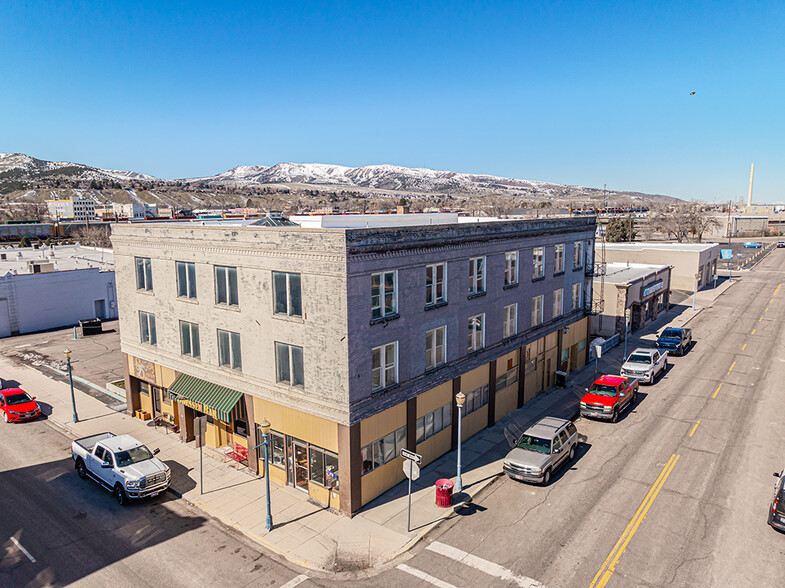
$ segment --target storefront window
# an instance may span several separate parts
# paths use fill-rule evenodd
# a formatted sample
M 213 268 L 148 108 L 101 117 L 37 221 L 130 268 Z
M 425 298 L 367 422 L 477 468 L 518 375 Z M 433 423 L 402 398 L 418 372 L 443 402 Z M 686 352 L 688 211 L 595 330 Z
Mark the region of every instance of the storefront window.
M 328 453 L 325 453 L 325 474 L 327 487 L 337 491 L 339 490 L 339 480 L 338 459 L 336 455 Z
M 271 461 L 272 465 L 283 468 L 285 468 L 285 441 L 283 436 L 275 433 L 271 433 Z
M 310 447 L 310 480 L 319 484 L 325 487 L 324 458 L 324 454 L 322 450 L 314 447 Z
M 150 386 L 147 382 L 141 381 L 139 383 L 140 392 L 141 394 L 149 396 L 150 392 Z

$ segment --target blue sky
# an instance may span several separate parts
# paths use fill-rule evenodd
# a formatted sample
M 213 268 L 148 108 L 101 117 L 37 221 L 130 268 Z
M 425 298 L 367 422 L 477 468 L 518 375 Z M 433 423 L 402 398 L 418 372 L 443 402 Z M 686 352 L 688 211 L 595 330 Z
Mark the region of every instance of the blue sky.
M 25 153 L 45 159 L 74 161 L 107 168 L 126 169 L 172 178 L 214 174 L 239 164 L 272 164 L 283 161 L 332 163 L 352 166 L 385 163 L 666 194 L 689 199 L 726 200 L 746 197 L 750 163 L 756 164 L 754 201 L 785 201 L 785 3 L 731 2 L 349 2 L 345 3 L 191 2 L 5 1 L 0 16 L 0 151 Z

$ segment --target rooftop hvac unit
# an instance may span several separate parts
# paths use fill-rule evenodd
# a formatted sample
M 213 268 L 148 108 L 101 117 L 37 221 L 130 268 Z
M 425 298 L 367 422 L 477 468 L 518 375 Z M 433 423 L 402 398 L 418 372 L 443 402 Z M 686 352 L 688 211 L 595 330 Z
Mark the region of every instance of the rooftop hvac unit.
M 0 253 L 0 260 L 6 260 L 7 258 L 7 254 L 5 253 Z

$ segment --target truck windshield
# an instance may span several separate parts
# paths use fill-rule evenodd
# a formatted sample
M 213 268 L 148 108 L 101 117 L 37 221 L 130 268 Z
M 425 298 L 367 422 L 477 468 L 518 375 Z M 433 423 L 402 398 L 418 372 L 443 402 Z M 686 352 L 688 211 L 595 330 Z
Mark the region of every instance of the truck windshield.
M 651 363 L 651 356 L 647 355 L 639 355 L 641 354 L 636 355 L 634 354 L 629 357 L 628 362 L 633 363 L 645 364 L 647 365 Z
M 520 448 L 545 454 L 550 454 L 551 448 L 551 440 L 534 437 L 524 434 L 517 443 L 517 447 Z
M 680 338 L 681 334 L 680 330 L 674 329 L 666 329 L 662 332 L 661 337 L 666 338 Z
M 153 457 L 152 453 L 144 445 L 130 450 L 117 452 L 115 456 L 117 467 L 124 467 L 143 461 L 150 459 Z
M 613 397 L 617 396 L 617 389 L 615 386 L 607 385 L 603 385 L 593 384 L 589 390 L 589 393 L 605 396 Z

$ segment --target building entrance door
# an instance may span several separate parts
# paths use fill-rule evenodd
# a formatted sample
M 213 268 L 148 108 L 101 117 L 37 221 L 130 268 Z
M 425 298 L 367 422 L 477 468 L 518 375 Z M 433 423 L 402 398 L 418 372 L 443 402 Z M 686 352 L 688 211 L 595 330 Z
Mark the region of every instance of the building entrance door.
M 305 492 L 308 492 L 308 451 L 306 443 L 296 439 L 287 436 L 287 483 Z
M 153 406 L 153 418 L 161 416 L 161 397 L 162 389 L 156 386 L 151 386 L 151 395 Z

